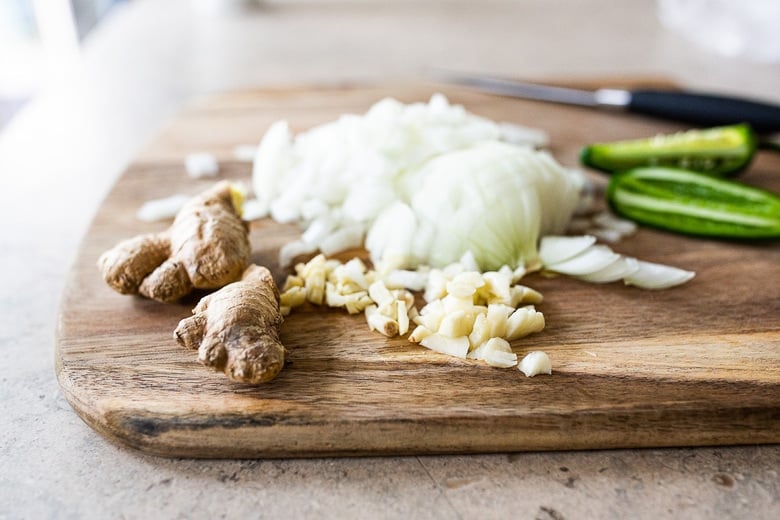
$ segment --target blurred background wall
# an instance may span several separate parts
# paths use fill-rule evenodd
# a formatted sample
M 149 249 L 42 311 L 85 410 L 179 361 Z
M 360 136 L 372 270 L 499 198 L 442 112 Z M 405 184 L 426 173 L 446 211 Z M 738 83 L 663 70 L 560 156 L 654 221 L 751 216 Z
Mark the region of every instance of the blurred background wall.
M 50 72 L 57 69 L 59 61 L 62 65 L 75 54 L 80 44 L 115 5 L 127 0 L 0 0 L 0 130 L 11 118 L 42 86 Z

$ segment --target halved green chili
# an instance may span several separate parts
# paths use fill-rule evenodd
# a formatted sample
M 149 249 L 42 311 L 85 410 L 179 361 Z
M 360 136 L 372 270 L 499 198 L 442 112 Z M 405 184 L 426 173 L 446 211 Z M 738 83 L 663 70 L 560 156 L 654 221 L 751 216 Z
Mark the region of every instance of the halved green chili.
M 607 199 L 614 211 L 623 216 L 644 224 L 667 230 L 694 235 L 727 238 L 780 238 L 780 196 L 767 191 L 730 180 L 716 178 L 708 175 L 681 169 L 658 167 L 648 167 L 619 172 L 611 177 L 607 190 Z
M 636 167 L 649 166 L 676 167 L 719 176 L 733 175 L 747 167 L 755 152 L 757 139 L 751 128 L 745 124 L 705 129 L 696 129 L 673 134 L 655 136 L 651 138 L 591 144 L 582 149 L 580 156 L 582 163 L 587 166 L 610 173 Z

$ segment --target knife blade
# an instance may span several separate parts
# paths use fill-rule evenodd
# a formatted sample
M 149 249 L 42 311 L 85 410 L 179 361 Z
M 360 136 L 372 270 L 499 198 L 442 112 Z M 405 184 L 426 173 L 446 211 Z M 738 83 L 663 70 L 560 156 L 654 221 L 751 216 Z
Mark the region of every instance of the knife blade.
M 608 108 L 704 126 L 717 126 L 748 122 L 757 132 L 780 132 L 780 105 L 745 98 L 701 92 L 652 89 L 622 89 L 602 88 L 594 90 L 585 90 L 560 87 L 496 77 L 448 74 L 441 77 L 444 81 L 484 92 L 512 97 L 596 108 Z

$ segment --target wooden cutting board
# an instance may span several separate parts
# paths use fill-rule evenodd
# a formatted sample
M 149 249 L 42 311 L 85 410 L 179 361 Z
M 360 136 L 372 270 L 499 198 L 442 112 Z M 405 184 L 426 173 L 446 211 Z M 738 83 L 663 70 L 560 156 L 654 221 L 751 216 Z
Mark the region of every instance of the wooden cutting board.
M 248 181 L 252 165 L 232 159 L 234 146 L 255 143 L 276 119 L 287 118 L 296 132 L 334 119 L 344 112 L 363 113 L 376 100 L 389 95 L 406 102 L 425 100 L 442 87 L 418 85 L 389 88 L 301 88 L 234 92 L 199 102 L 168 124 L 118 181 L 101 206 L 82 245 L 63 296 L 56 336 L 56 371 L 63 392 L 81 418 L 112 441 L 158 455 L 198 457 L 269 457 L 378 454 L 410 454 L 771 443 L 780 442 L 780 244 L 747 244 L 700 240 L 645 229 L 613 247 L 620 252 L 697 271 L 694 281 L 667 291 L 645 291 L 620 284 L 592 285 L 565 278 L 528 277 L 525 283 L 543 292 L 547 329 L 512 344 L 517 354 L 544 349 L 553 361 L 554 375 L 527 378 L 516 369 L 498 369 L 437 354 L 401 339 L 387 339 L 368 330 L 362 317 L 316 308 L 293 313 L 284 323 L 281 334 L 291 362 L 272 383 L 257 387 L 233 383 L 197 363 L 194 352 L 178 347 L 171 334 L 180 319 L 189 315 L 196 298 L 171 306 L 114 293 L 103 283 L 94 264 L 100 253 L 124 237 L 165 228 L 167 223 L 142 223 L 134 213 L 144 201 L 177 193 L 198 193 L 212 182 L 187 178 L 182 162 L 186 152 L 209 151 L 219 155 L 223 177 Z M 551 135 L 551 150 L 564 165 L 576 166 L 579 147 L 593 141 L 640 137 L 683 128 L 655 120 L 495 97 L 453 89 L 443 89 L 451 100 L 482 116 L 544 128 Z M 277 265 L 278 247 L 298 235 L 295 228 L 261 220 L 252 224 L 253 261 L 270 267 L 280 283 L 287 273 Z M 780 192 L 780 156 L 762 153 L 742 180 Z

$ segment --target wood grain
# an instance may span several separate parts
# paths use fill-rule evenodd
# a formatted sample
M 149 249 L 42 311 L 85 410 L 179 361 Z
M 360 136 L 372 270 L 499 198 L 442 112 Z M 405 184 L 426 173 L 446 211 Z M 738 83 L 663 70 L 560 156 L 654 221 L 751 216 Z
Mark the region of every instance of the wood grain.
M 291 315 L 282 326 L 282 340 L 290 351 L 289 364 L 274 382 L 258 387 L 236 384 L 196 363 L 195 354 L 176 345 L 171 333 L 180 319 L 189 315 L 198 296 L 172 306 L 115 294 L 102 281 L 95 266 L 98 255 L 122 238 L 167 226 L 136 221 L 134 213 L 143 201 L 176 193 L 197 193 L 211 183 L 187 178 L 181 161 L 185 153 L 207 150 L 219 155 L 224 178 L 249 180 L 251 165 L 231 159 L 234 146 L 257 142 L 271 122 L 285 117 L 297 132 L 347 112 L 360 113 L 386 94 L 405 101 L 426 100 L 439 86 L 416 85 L 387 88 L 299 88 L 235 92 L 203 100 L 172 120 L 128 168 L 101 206 L 77 256 L 62 301 L 56 338 L 56 371 L 62 390 L 76 412 L 89 424 L 112 441 L 163 456 L 214 457 L 291 457 L 329 455 L 406 454 L 772 443 L 780 442 L 780 248 L 777 243 L 748 244 L 701 240 L 646 230 L 613 247 L 620 252 L 697 271 L 697 277 L 686 286 L 656 293 L 615 284 L 595 286 L 564 278 L 529 277 L 526 283 L 543 292 L 546 330 L 512 344 L 517 354 L 543 349 L 553 359 L 554 375 L 526 378 L 517 370 L 503 370 L 439 355 L 401 339 L 386 339 L 367 330 L 363 318 L 312 307 Z M 654 120 L 487 96 L 454 89 L 443 89 L 452 100 L 483 116 L 541 127 L 551 133 L 553 154 L 564 164 L 574 166 L 579 147 L 591 141 L 645 136 L 682 128 Z M 277 264 L 278 247 L 298 234 L 296 228 L 262 220 L 252 225 L 253 261 L 270 267 L 280 282 L 286 274 Z M 762 153 L 743 180 L 780 192 L 780 157 Z

